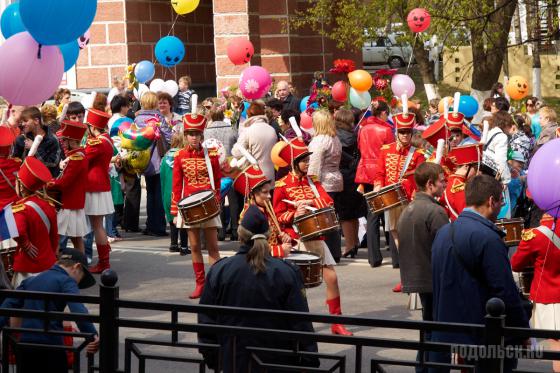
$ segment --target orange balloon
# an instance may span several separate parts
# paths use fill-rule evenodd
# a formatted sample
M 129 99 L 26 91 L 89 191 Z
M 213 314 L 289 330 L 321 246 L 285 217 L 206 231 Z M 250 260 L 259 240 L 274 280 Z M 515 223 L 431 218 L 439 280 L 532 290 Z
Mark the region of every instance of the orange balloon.
M 274 165 L 278 168 L 284 167 L 288 166 L 288 162 L 287 164 L 279 155 L 283 148 L 289 144 L 285 143 L 287 142 L 281 141 L 274 145 L 271 151 L 271 159 Z
M 447 99 L 449 111 L 451 111 L 453 107 L 453 103 L 454 101 L 453 97 L 449 96 L 448 96 L 441 99 L 438 105 L 438 109 L 439 113 L 443 113 L 444 111 L 444 100 L 446 100 Z
M 529 84 L 526 78 L 519 76 L 511 76 L 505 88 L 507 93 L 510 98 L 516 100 L 520 100 L 528 96 L 529 92 Z
M 368 91 L 372 87 L 373 83 L 372 77 L 367 71 L 363 70 L 356 70 L 349 73 L 348 76 L 350 84 L 354 89 L 360 92 Z
M 413 108 L 414 109 L 418 109 L 419 107 L 420 106 L 416 103 L 412 101 L 408 100 L 407 103 L 407 105 L 409 109 Z M 402 108 L 402 101 L 400 98 L 398 101 L 398 107 L 401 108 Z

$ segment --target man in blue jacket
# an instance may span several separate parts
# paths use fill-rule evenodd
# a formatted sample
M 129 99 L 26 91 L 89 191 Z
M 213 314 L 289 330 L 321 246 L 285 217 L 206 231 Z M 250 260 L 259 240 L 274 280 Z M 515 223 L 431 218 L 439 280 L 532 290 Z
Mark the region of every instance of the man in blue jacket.
M 438 231 L 432 247 L 432 260 L 434 321 L 461 323 L 484 324 L 486 302 L 493 297 L 500 298 L 505 304 L 506 326 L 529 327 L 527 316 L 522 306 L 518 290 L 514 281 L 508 255 L 508 249 L 502 239 L 506 235 L 495 227 L 494 223 L 503 204 L 502 195 L 502 185 L 496 179 L 486 175 L 479 175 L 468 181 L 465 192 L 467 208 L 461 213 L 456 221 L 443 227 Z M 432 342 L 446 342 L 466 344 L 479 344 L 483 342 L 480 336 L 434 331 L 432 335 Z M 432 353 L 431 361 L 449 362 L 450 354 Z M 505 361 L 504 372 L 510 371 L 516 364 L 515 360 Z M 442 369 L 429 372 L 448 372 L 450 369 Z M 518 343 L 521 341 L 510 341 L 506 340 L 506 344 Z
M 95 285 L 95 280 L 87 268 L 87 260 L 84 254 L 77 250 L 71 249 L 63 249 L 60 254 L 58 262 L 48 270 L 23 281 L 17 290 L 71 294 L 79 295 L 79 290 Z M 68 373 L 66 352 L 62 350 L 50 350 L 39 347 L 26 347 L 18 351 L 17 362 L 18 373 L 38 372 L 47 370 L 51 373 Z M 45 301 L 36 299 L 24 299 L 8 298 L 2 303 L 1 308 L 14 308 L 30 310 L 45 310 Z M 63 345 L 63 337 L 59 336 L 37 333 L 22 333 L 20 342 L 38 344 Z M 58 301 L 50 301 L 47 310 L 62 313 L 67 305 L 72 313 L 88 313 L 87 308 L 81 303 Z M 44 322 L 40 319 L 23 318 L 21 327 L 28 329 L 44 329 Z M 98 334 L 92 322 L 77 322 L 79 330 L 84 333 Z M 61 320 L 50 320 L 49 331 L 63 331 L 63 326 Z M 89 353 L 96 353 L 100 344 L 97 336 L 86 348 Z M 4 327 L 9 319 L 3 316 L 0 320 L 0 328 Z

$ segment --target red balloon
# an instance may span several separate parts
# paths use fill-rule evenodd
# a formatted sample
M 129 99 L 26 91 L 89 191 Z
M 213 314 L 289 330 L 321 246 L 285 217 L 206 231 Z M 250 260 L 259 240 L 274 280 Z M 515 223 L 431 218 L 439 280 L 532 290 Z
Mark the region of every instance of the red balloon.
M 300 127 L 305 130 L 307 131 L 312 129 L 313 127 L 313 121 L 311 116 L 305 112 L 302 112 L 300 116 Z
M 334 100 L 340 102 L 344 102 L 347 100 L 348 96 L 348 89 L 347 84 L 343 81 L 337 81 L 333 86 L 331 91 L 333 99 Z
M 250 41 L 243 37 L 239 37 L 231 40 L 227 47 L 227 54 L 229 58 L 234 65 L 242 65 L 250 62 L 251 59 L 254 54 L 254 46 Z
M 409 13 L 407 17 L 407 21 L 408 25 L 412 32 L 417 33 L 425 31 L 429 27 L 431 20 L 430 14 L 426 9 L 422 8 L 415 8 Z

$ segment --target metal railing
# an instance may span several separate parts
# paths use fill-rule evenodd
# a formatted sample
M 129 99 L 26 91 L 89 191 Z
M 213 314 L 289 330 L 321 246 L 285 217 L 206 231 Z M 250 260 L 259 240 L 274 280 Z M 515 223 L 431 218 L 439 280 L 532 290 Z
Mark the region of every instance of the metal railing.
M 233 347 L 240 338 L 256 336 L 292 342 L 292 349 L 266 348 L 262 346 L 251 346 L 246 348 L 250 357 L 249 367 L 257 371 L 279 368 L 287 371 L 326 372 L 362 372 L 365 365 L 372 372 L 390 371 L 390 366 L 415 367 L 436 367 L 475 372 L 475 366 L 482 372 L 502 372 L 505 358 L 513 354 L 523 359 L 560 360 L 560 352 L 533 350 L 525 346 L 509 347 L 504 346 L 504 338 L 526 339 L 531 338 L 560 339 L 560 332 L 556 331 L 505 327 L 504 304 L 498 298 L 488 301 L 485 325 L 444 323 L 403 320 L 389 320 L 350 316 L 339 316 L 283 311 L 199 305 L 177 304 L 127 300 L 119 298 L 116 272 L 109 270 L 102 274 L 99 296 L 89 296 L 2 290 L 0 297 L 39 299 L 45 302 L 44 310 L 7 309 L 0 307 L 0 316 L 19 317 L 44 320 L 42 329 L 4 328 L 2 334 L 4 343 L 2 349 L 2 372 L 9 372 L 8 352 L 10 348 L 17 353 L 18 347 L 30 345 L 18 341 L 15 333 L 43 333 L 62 336 L 72 336 L 80 341 L 72 346 L 41 346 L 48 349 L 71 351 L 75 357 L 73 365 L 74 372 L 80 372 L 81 356 L 84 349 L 95 336 L 85 333 L 50 330 L 50 320 L 87 321 L 99 324 L 100 346 L 98 365 L 94 365 L 93 356 L 87 355 L 87 372 L 99 371 L 103 373 L 132 372 L 133 356 L 137 359 L 138 372 L 146 372 L 146 362 L 151 360 L 178 362 L 196 366 L 199 372 L 206 372 L 205 362 L 197 352 L 195 356 L 160 354 L 146 351 L 141 347 L 156 346 L 177 349 L 198 350 L 202 348 L 214 350 L 217 356 L 221 356 L 221 346 L 217 344 L 189 343 L 180 341 L 180 335 L 202 333 L 229 337 L 233 339 Z M 337 323 L 366 328 L 378 328 L 418 331 L 418 339 L 398 339 L 358 336 L 344 336 L 300 331 L 180 322 L 180 314 L 238 314 L 247 317 L 259 317 L 330 324 Z M 124 370 L 119 370 L 119 331 L 123 328 L 169 332 L 170 338 L 165 340 L 149 338 L 124 338 Z M 481 346 L 455 344 L 429 341 L 426 335 L 434 331 L 474 335 L 484 342 Z M 99 314 L 81 314 L 48 311 L 48 303 L 53 300 L 99 305 Z M 378 348 L 421 351 L 420 360 L 384 359 L 377 356 L 371 357 L 363 349 Z M 294 365 L 282 365 L 262 359 L 263 354 L 296 358 L 312 358 L 321 360 L 321 367 L 305 367 Z M 300 350 L 300 345 L 306 342 L 325 344 L 344 345 L 352 349 L 337 354 L 315 353 Z M 424 353 L 433 352 L 447 353 L 464 351 L 468 360 L 460 362 L 439 363 L 426 360 Z M 122 310 L 156 311 L 169 314 L 169 321 L 150 321 L 121 315 Z M 216 371 L 220 371 L 223 362 L 218 360 Z

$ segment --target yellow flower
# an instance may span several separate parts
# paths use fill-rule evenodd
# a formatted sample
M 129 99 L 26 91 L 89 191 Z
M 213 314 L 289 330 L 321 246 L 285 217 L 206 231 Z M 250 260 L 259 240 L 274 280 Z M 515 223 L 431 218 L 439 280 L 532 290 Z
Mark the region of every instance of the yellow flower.
M 233 111 L 231 110 L 227 110 L 224 112 L 224 116 L 227 118 L 232 118 L 233 116 Z

